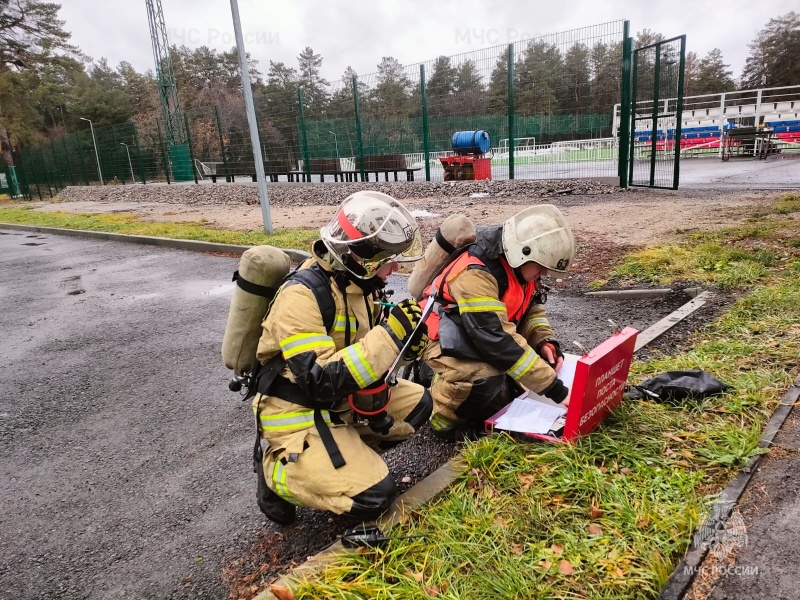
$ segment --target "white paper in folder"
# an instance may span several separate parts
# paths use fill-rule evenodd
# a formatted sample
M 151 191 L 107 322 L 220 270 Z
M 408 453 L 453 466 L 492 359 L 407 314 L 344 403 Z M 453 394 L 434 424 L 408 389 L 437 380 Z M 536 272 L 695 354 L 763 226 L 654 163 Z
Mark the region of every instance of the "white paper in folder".
M 546 433 L 550 431 L 556 420 L 566 414 L 566 407 L 557 404 L 548 399 L 533 392 L 529 391 L 514 400 L 503 415 L 496 420 L 495 427 L 504 430 L 525 433 Z M 573 384 L 578 359 L 577 355 L 565 354 L 564 363 L 558 374 L 565 386 L 571 389 Z

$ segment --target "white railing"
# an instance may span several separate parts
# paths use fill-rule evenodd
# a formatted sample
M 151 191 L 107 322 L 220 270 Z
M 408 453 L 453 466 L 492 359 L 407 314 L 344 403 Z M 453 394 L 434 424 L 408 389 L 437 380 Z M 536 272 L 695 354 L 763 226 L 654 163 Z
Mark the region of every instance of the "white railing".
M 800 85 L 765 88 L 684 97 L 682 117 L 682 127 L 705 126 L 718 126 L 720 129 L 729 122 L 755 125 L 777 121 L 800 119 Z M 613 118 L 612 134 L 615 138 L 621 121 L 620 105 L 615 104 Z M 661 100 L 663 112 L 671 112 L 676 109 L 677 98 L 666 98 Z M 644 113 L 650 114 L 652 107 L 652 101 L 642 101 L 636 104 L 645 108 Z M 674 128 L 675 120 L 671 119 L 667 127 Z

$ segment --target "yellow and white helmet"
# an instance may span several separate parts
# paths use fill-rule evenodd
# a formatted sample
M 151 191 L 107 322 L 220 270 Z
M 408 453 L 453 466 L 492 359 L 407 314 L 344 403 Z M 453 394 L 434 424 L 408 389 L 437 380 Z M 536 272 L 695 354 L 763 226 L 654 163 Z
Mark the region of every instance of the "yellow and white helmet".
M 420 232 L 415 219 L 401 203 L 387 194 L 375 191 L 359 191 L 346 198 L 329 224 L 321 228 L 321 237 L 328 250 L 355 276 L 361 279 L 368 279 L 375 276 L 380 267 L 389 262 L 412 262 L 422 258 L 424 250 Z
M 575 239 L 564 216 L 553 204 L 542 204 L 527 208 L 507 220 L 503 226 L 502 243 L 506 259 L 512 268 L 516 268 L 527 262 L 534 262 L 550 270 L 558 272 L 566 272 L 574 260 L 575 252 Z

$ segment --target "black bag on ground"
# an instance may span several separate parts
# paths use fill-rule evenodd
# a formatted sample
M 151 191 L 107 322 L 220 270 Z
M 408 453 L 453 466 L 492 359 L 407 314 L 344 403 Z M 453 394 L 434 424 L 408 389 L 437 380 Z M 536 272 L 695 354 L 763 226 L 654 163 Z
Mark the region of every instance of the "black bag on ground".
M 685 371 L 668 371 L 655 376 L 637 385 L 633 385 L 625 395 L 625 399 L 638 400 L 647 399 L 656 401 L 676 403 L 689 399 L 697 400 L 710 396 L 720 394 L 732 389 L 730 385 L 701 370 L 689 370 Z

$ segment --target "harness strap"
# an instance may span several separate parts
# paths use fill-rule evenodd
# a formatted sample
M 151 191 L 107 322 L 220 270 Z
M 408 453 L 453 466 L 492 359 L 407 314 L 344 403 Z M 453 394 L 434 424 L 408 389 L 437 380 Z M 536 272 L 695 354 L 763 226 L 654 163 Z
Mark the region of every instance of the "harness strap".
M 455 252 L 456 248 L 443 236 L 440 229 L 437 229 L 435 235 L 436 241 L 441 248 L 450 255 Z
M 330 430 L 322 415 L 321 408 L 314 409 L 314 421 L 323 444 L 328 453 L 335 470 L 344 466 L 346 463 Z
M 240 274 L 238 270 L 236 270 L 233 275 L 232 280 L 243 290 L 254 295 L 268 298 L 272 298 L 277 292 L 277 288 L 258 285 L 243 278 Z

